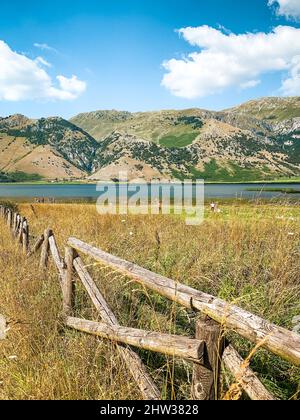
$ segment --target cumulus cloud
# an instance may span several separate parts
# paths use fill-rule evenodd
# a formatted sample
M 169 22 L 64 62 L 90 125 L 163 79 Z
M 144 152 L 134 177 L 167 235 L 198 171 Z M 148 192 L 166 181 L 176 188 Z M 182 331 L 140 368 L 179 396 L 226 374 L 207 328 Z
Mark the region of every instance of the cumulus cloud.
M 269 0 L 268 2 L 269 6 L 274 6 L 275 4 L 276 10 L 278 15 L 283 16 L 284 16 L 289 19 L 296 19 L 296 20 L 300 19 L 300 1 L 298 0 Z
M 174 95 L 190 99 L 207 96 L 222 92 L 225 88 L 232 87 L 247 89 L 257 86 L 261 75 L 271 72 L 290 72 L 290 79 L 294 79 L 294 73 L 296 65 L 295 59 L 300 53 L 300 29 L 288 26 L 279 26 L 269 33 L 249 33 L 237 35 L 232 33 L 229 34 L 208 26 L 182 28 L 177 32 L 191 45 L 200 49 L 181 59 L 172 59 L 164 62 L 163 66 L 167 71 L 162 81 L 162 85 L 168 89 Z
M 284 80 L 282 84 L 281 91 L 283 95 L 288 96 L 295 96 L 293 95 L 299 96 L 300 94 L 300 56 L 294 58 L 293 62 L 293 66 L 289 74 L 289 77 Z
M 71 100 L 76 98 L 82 94 L 86 89 L 86 84 L 85 82 L 78 79 L 74 74 L 71 78 L 67 78 L 61 75 L 60 74 L 57 78 L 57 79 L 59 83 L 60 89 L 57 89 L 53 88 L 53 93 L 55 97 L 56 95 L 59 99 L 66 100 Z
M 73 100 L 80 96 L 86 89 L 86 83 L 80 80 L 75 76 L 68 78 L 61 75 L 57 76 L 57 83 L 55 84 L 50 76 L 46 71 L 44 67 L 49 67 L 49 63 L 41 57 L 32 60 L 24 55 L 13 51 L 5 42 L 0 40 L 0 100 L 14 101 L 29 100 Z

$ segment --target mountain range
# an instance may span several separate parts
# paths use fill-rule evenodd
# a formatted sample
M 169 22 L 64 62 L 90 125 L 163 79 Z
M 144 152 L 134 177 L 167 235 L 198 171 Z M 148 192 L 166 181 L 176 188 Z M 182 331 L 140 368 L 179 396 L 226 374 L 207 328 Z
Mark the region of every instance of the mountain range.
M 121 171 L 127 171 L 130 179 L 142 178 L 147 180 L 169 178 L 203 178 L 209 181 L 249 181 L 275 179 L 282 177 L 300 176 L 300 97 L 278 98 L 273 97 L 251 101 L 231 109 L 217 112 L 199 109 L 173 110 L 134 113 L 117 111 L 99 111 L 80 114 L 68 121 L 58 117 L 45 118 L 34 120 L 21 115 L 14 115 L 0 119 L 0 180 L 4 181 L 17 179 L 78 180 L 117 180 Z

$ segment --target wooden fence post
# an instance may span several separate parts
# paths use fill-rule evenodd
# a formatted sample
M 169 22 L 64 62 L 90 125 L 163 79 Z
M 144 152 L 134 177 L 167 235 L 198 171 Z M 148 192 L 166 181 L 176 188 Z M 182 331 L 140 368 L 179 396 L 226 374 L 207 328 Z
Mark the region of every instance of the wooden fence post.
M 52 230 L 48 229 L 44 231 L 44 241 L 42 246 L 40 264 L 40 269 L 45 270 L 43 269 L 47 268 L 49 253 L 49 238 L 52 234 L 53 236 Z
M 24 255 L 27 255 L 29 250 L 29 227 L 28 223 L 26 219 L 25 218 L 23 223 L 22 230 L 22 241 L 23 251 Z
M 63 283 L 63 315 L 68 316 L 72 315 L 73 310 L 75 302 L 75 284 L 73 276 L 74 267 L 73 266 L 74 259 L 77 255 L 76 251 L 70 247 L 65 247 L 65 262 L 66 266 L 65 275 Z
M 17 213 L 14 213 L 13 218 L 13 227 L 12 225 L 13 236 L 15 236 L 15 234 L 17 223 Z
M 25 221 L 24 217 L 20 217 L 19 229 L 18 234 L 18 241 L 21 245 L 23 242 L 23 229 L 24 219 Z
M 16 217 L 14 230 L 14 234 L 15 238 L 17 237 L 18 233 L 20 218 L 20 216 L 17 212 Z
M 16 217 L 16 222 L 14 234 L 15 238 L 17 238 L 20 224 L 21 217 L 18 213 Z
M 224 348 L 224 343 L 225 341 L 222 332 L 222 328 L 220 324 L 206 316 L 201 316 L 196 325 L 196 339 L 203 341 L 206 343 L 204 354 L 204 365 L 194 365 L 192 389 L 192 397 L 196 400 L 217 400 L 219 395 L 219 389 L 222 355 Z
M 11 228 L 12 224 L 12 211 L 9 209 L 8 208 L 7 223 L 8 227 Z

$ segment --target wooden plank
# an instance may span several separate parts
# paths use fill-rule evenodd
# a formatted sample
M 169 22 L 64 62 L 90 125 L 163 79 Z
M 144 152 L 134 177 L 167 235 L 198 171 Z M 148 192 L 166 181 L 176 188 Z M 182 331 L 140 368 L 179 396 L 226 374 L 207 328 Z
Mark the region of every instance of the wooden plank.
M 13 215 L 13 223 L 12 230 L 14 237 L 16 232 L 17 227 L 17 223 L 18 219 L 17 220 L 18 215 L 19 214 L 15 213 Z
M 118 345 L 117 348 L 127 367 L 138 386 L 144 399 L 147 400 L 160 400 L 160 393 L 156 386 L 153 382 L 140 358 L 132 349 Z M 109 307 L 104 298 L 86 269 L 80 257 L 78 256 L 74 260 L 73 264 L 75 269 L 94 305 L 98 311 L 103 321 L 112 326 L 118 326 L 119 324 L 115 316 Z
M 198 310 L 223 325 L 229 330 L 233 330 L 242 336 L 257 344 L 261 342 L 263 347 L 297 366 L 300 366 L 300 335 L 273 324 L 232 304 L 230 304 L 220 299 L 196 290 L 167 278 L 151 272 L 134 264 L 121 259 L 89 245 L 75 238 L 68 239 L 68 245 L 83 253 L 92 257 L 97 261 L 111 267 L 125 275 L 129 276 L 137 282 L 166 297 L 188 308 L 194 309 Z
M 62 288 L 65 275 L 65 265 L 63 260 L 60 255 L 56 242 L 55 238 L 52 232 L 51 233 L 48 238 L 49 244 L 49 246 L 53 259 L 58 270 L 60 275 L 60 281 Z
M 0 314 L 0 340 L 4 340 L 6 338 L 6 334 L 7 326 L 6 320 L 4 316 Z
M 19 229 L 21 217 L 19 214 L 17 214 L 16 219 L 16 223 L 14 233 L 14 235 L 17 239 L 18 235 Z
M 36 241 L 31 251 L 28 252 L 27 256 L 28 258 L 32 256 L 38 252 L 38 251 L 41 247 L 44 241 L 44 235 L 42 234 Z
M 9 209 L 8 208 L 7 215 L 7 224 L 10 229 L 12 226 L 12 211 Z
M 29 250 L 29 227 L 28 223 L 26 219 L 24 219 L 23 225 L 22 236 L 22 240 L 23 254 L 26 255 L 28 254 Z
M 100 291 L 91 277 L 84 265 L 83 262 L 79 256 L 74 259 L 74 266 L 76 271 L 78 275 L 93 303 L 96 308 L 104 321 L 110 324 L 115 325 L 119 325 L 117 320 L 114 314 L 109 307 Z
M 23 224 L 25 219 L 24 217 L 20 217 L 19 226 L 19 228 L 17 236 L 18 242 L 21 244 L 23 244 Z
M 206 316 L 202 316 L 196 323 L 196 339 L 205 342 L 204 363 L 201 365 L 195 365 L 193 373 L 192 395 L 195 400 L 218 400 L 219 398 L 220 375 L 221 369 L 221 360 L 224 347 L 224 341 L 223 332 L 220 324 Z
M 40 262 L 40 269 L 42 269 L 42 270 L 46 269 L 48 264 L 49 250 L 49 237 L 53 235 L 53 233 L 51 229 L 47 229 L 44 233 L 44 241 L 42 246 Z
M 65 263 L 66 267 L 63 288 L 63 314 L 66 316 L 70 316 L 72 313 L 75 301 L 75 282 L 73 276 L 74 267 L 73 265 L 74 259 L 77 255 L 76 251 L 73 248 L 67 247 L 65 249 Z
M 106 339 L 159 353 L 188 360 L 199 364 L 202 362 L 204 350 L 204 342 L 186 337 L 159 333 L 124 327 L 117 325 L 110 325 L 105 323 L 101 323 L 69 317 L 66 320 L 66 325 L 74 329 Z
M 242 358 L 234 348 L 233 346 L 229 345 L 224 351 L 222 360 L 225 366 L 233 375 L 237 381 L 239 386 L 243 389 L 252 400 L 276 400 L 276 398 L 268 391 L 248 365 Z

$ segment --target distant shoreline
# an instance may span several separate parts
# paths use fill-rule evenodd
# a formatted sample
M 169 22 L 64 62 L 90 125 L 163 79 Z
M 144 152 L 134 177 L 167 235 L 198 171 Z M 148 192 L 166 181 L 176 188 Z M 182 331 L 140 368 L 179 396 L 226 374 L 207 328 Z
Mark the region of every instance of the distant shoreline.
M 39 185 L 43 185 L 47 186 L 51 185 L 55 186 L 72 185 L 97 185 L 98 183 L 103 184 L 116 184 L 112 181 L 100 181 L 96 182 L 96 181 L 91 182 L 81 181 L 65 181 L 67 182 L 61 181 L 56 182 L 46 181 L 27 181 L 23 182 L 6 182 L 0 183 L 0 185 L 7 186 L 29 185 L 30 186 Z M 289 180 L 287 179 L 279 180 L 271 180 L 265 181 L 267 180 L 251 181 L 236 181 L 232 182 L 224 181 L 205 181 L 205 185 L 253 185 L 262 184 L 273 185 L 284 184 L 282 185 L 289 184 L 300 184 L 300 178 L 297 178 Z M 125 182 L 116 182 L 120 185 L 125 184 Z M 182 182 L 179 179 L 178 182 Z M 175 182 L 175 180 L 172 181 Z

